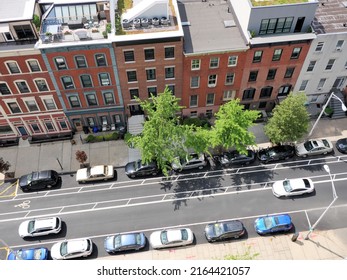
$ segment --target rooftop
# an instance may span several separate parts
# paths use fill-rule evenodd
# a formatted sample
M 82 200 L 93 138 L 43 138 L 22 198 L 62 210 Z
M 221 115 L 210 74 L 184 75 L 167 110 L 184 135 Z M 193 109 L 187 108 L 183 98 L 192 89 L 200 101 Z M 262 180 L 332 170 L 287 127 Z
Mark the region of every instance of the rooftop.
M 334 33 L 340 33 L 347 32 L 347 0 L 328 0 L 330 1 L 324 0 L 325 1 L 319 0 L 319 5 L 316 11 L 315 17 L 312 23 L 312 27 L 317 34 Z
M 228 4 L 226 1 L 214 0 L 210 0 L 206 2 L 195 1 L 191 2 L 186 1 L 182 2 L 178 2 L 178 6 L 182 23 L 184 34 L 184 43 L 185 53 L 195 53 L 214 52 L 235 50 L 243 50 L 248 48 L 238 26 L 232 15 L 228 10 Z
M 0 22 L 6 22 L 25 20 L 32 19 L 34 11 L 35 4 L 35 0 L 1 0 L 0 18 Z
M 295 4 L 308 2 L 311 0 L 251 0 L 251 2 L 254 7 L 261 6 L 269 6 L 278 5 Z

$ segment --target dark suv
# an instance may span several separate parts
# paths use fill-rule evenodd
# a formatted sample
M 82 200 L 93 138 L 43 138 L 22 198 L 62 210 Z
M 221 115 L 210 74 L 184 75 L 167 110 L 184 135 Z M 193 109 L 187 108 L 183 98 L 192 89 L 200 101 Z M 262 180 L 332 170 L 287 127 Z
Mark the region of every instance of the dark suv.
M 228 221 L 211 223 L 211 224 L 206 225 L 205 229 L 205 233 L 206 239 L 210 242 L 220 241 L 228 239 L 238 238 L 244 235 L 245 234 L 245 230 L 244 226 L 242 222 L 238 220 L 230 220 Z
M 21 176 L 19 180 L 19 186 L 23 192 L 24 191 L 35 190 L 48 188 L 55 187 L 58 183 L 58 181 L 62 179 L 61 178 L 56 171 L 52 170 L 44 170 L 46 171 L 41 171 L 33 172 L 29 174 Z

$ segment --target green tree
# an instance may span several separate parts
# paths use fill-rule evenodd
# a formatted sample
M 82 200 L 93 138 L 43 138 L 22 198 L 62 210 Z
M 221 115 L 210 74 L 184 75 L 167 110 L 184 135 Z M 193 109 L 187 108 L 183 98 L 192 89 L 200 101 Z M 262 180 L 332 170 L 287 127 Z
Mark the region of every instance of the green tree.
M 183 107 L 179 105 L 179 101 L 167 87 L 164 92 L 152 97 L 151 100 L 146 100 L 144 101 L 138 100 L 147 117 L 142 133 L 139 135 L 133 136 L 130 141 L 132 142 L 134 147 L 140 149 L 142 160 L 145 162 L 149 162 L 155 160 L 162 171 L 166 176 L 171 168 L 169 165 L 178 156 L 183 157 L 187 154 L 187 150 L 184 141 L 190 133 L 191 128 L 186 126 L 179 125 L 179 119 L 178 114 Z
M 265 133 L 272 143 L 294 142 L 298 140 L 304 136 L 307 132 L 309 123 L 309 115 L 305 106 L 305 103 L 307 99 L 305 93 L 290 93 L 285 100 L 275 107 L 273 111 L 273 116 L 269 120 L 269 122 L 265 125 L 264 130 Z
M 10 167 L 11 166 L 9 162 L 4 160 L 1 156 L 0 158 L 0 173 L 2 173 L 4 171 L 8 171 Z
M 258 117 L 260 112 L 253 110 L 244 110 L 244 106 L 239 103 L 241 102 L 237 99 L 229 102 L 221 106 L 220 107 L 219 111 L 215 114 L 216 120 L 210 134 L 211 138 L 211 145 L 213 148 L 217 148 L 221 147 L 227 149 L 233 147 L 240 152 L 245 153 L 247 145 L 255 145 L 255 137 L 253 133 L 248 130 L 253 124 L 254 126 L 254 122 Z

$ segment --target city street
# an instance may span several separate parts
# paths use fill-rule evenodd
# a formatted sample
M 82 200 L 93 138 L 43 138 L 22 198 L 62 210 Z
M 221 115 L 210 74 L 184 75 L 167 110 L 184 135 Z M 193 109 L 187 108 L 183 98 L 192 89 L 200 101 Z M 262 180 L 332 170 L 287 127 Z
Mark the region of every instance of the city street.
M 22 193 L 19 189 L 16 198 L 0 200 L 0 222 L 2 230 L 2 237 L 12 249 L 25 247 L 46 246 L 50 248 L 55 241 L 68 238 L 91 237 L 97 248 L 93 254 L 94 258 L 103 257 L 107 255 L 103 247 L 103 240 L 108 235 L 121 232 L 144 231 L 147 237 L 155 230 L 170 227 L 189 226 L 196 235 L 196 244 L 207 243 L 203 233 L 205 224 L 218 220 L 239 219 L 244 223 L 248 235 L 244 238 L 257 236 L 253 227 L 253 223 L 257 216 L 275 213 L 286 213 L 291 214 L 295 228 L 292 232 L 307 231 L 317 220 L 332 200 L 332 184 L 328 173 L 324 170 L 323 165 L 328 164 L 332 174 L 338 198 L 334 206 L 319 223 L 318 228 L 322 230 L 347 227 L 346 215 L 347 211 L 347 193 L 345 189 L 347 157 L 338 154 L 306 159 L 296 159 L 275 164 L 260 165 L 256 164 L 246 167 L 223 169 L 208 166 L 207 170 L 178 173 L 168 179 L 161 177 L 131 180 L 126 177 L 123 168 L 117 168 L 118 177 L 114 180 L 95 184 L 76 184 L 74 174 L 62 176 L 62 186 L 57 189 L 28 193 Z M 59 235 L 23 240 L 18 235 L 18 227 L 21 222 L 32 217 L 44 217 L 47 216 L 60 216 L 63 221 L 63 230 Z M 275 180 L 308 177 L 315 183 L 316 193 L 296 198 L 279 199 L 272 194 L 271 185 Z

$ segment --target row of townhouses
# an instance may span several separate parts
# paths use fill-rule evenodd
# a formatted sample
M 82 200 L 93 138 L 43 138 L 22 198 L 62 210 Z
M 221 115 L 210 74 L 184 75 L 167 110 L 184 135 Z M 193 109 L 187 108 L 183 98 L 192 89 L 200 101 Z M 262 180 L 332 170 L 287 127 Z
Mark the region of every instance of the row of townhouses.
M 112 130 L 125 125 L 129 117 L 143 113 L 135 97 L 146 99 L 161 92 L 167 87 L 181 100 L 183 116 L 212 116 L 220 106 L 232 99 L 239 98 L 246 109 L 255 109 L 268 112 L 292 91 L 306 93 L 309 107 L 319 110 L 331 92 L 342 98 L 346 92 L 347 76 L 347 1 L 341 0 L 119 0 L 2 0 L 0 12 L 0 140 L 3 145 L 14 142 L 20 137 L 34 139 L 63 139 L 70 136 L 73 132 L 93 129 Z

